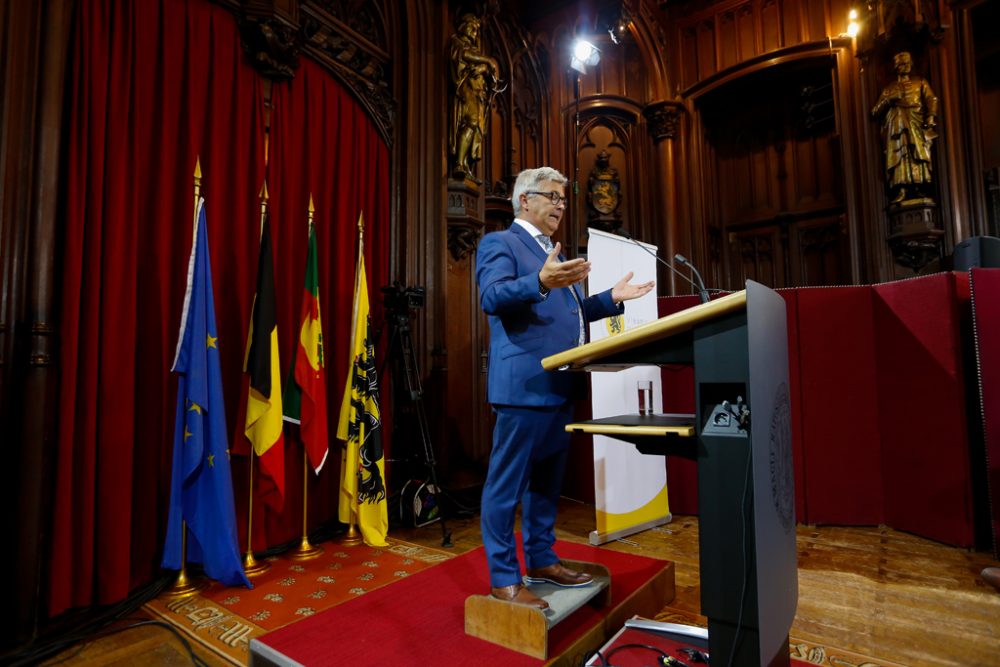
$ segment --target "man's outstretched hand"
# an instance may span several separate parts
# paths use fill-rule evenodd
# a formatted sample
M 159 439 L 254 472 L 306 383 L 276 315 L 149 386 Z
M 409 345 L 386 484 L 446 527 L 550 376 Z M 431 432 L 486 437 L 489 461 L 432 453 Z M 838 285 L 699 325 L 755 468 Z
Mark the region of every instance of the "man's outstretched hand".
M 591 263 L 582 258 L 578 258 L 566 261 L 559 261 L 558 256 L 562 245 L 557 242 L 547 258 L 539 273 L 539 281 L 545 288 L 552 289 L 571 286 L 585 279 L 591 270 Z
M 653 289 L 656 281 L 652 281 L 640 284 L 629 284 L 634 275 L 632 271 L 623 276 L 613 287 L 611 292 L 614 303 L 620 303 L 624 301 L 638 298 L 645 295 Z

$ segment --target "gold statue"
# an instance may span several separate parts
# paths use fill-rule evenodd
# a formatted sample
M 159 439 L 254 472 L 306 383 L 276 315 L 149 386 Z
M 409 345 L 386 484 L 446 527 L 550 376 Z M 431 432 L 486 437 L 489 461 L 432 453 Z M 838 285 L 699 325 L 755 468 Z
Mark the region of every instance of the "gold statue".
M 931 167 L 931 151 L 933 140 L 937 137 L 936 126 L 938 100 L 926 80 L 918 76 L 911 76 L 912 60 L 909 52 L 899 52 L 892 58 L 898 79 L 887 85 L 870 113 L 876 118 L 884 114 L 883 123 L 886 177 L 893 204 L 924 195 L 924 187 L 932 182 Z
M 451 38 L 451 75 L 456 88 L 452 111 L 450 141 L 450 152 L 454 159 L 454 173 L 461 176 L 474 174 L 475 166 L 482 156 L 482 144 L 486 129 L 486 114 L 489 107 L 490 93 L 499 92 L 498 64 L 494 58 L 482 54 L 479 40 L 480 20 L 472 14 L 466 14 L 461 18 L 457 32 Z

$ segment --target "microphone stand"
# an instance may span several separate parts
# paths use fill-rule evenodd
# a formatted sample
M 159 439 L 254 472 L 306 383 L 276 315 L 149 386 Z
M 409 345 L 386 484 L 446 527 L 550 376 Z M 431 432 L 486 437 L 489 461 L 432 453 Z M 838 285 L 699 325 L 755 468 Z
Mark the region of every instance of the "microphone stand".
M 708 294 L 703 284 L 696 284 L 692 279 L 685 275 L 657 254 L 635 239 L 623 228 L 619 228 L 617 232 L 652 256 L 661 264 L 681 278 L 688 282 L 694 289 L 698 290 L 702 304 L 708 301 Z M 700 283 L 701 277 L 694 271 Z M 681 264 L 687 264 L 686 258 Z M 675 259 L 682 256 L 676 255 Z
M 688 267 L 697 280 L 700 298 L 702 303 L 707 303 L 709 300 L 709 295 L 700 274 L 694 266 L 682 254 L 675 254 L 674 259 L 683 265 Z

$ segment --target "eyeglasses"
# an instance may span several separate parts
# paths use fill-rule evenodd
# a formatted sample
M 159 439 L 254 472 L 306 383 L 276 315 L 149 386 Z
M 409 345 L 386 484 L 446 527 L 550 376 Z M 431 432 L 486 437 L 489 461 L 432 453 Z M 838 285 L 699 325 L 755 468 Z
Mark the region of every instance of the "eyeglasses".
M 557 206 L 562 203 L 565 204 L 568 200 L 568 198 L 554 191 L 547 192 L 537 191 L 526 191 L 525 195 L 538 195 L 547 197 L 553 205 Z

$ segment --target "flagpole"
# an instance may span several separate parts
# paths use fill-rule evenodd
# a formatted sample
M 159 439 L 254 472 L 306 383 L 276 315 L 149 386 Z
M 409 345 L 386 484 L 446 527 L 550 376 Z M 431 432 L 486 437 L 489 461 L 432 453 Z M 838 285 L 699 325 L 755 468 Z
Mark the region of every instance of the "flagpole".
M 351 517 L 347 532 L 338 542 L 345 546 L 353 546 L 363 543 L 363 537 L 357 527 L 358 517 L 356 506 L 358 497 L 352 498 Z M 360 275 L 360 264 L 363 258 L 363 213 L 359 216 L 358 223 L 358 234 L 359 238 L 358 251 L 358 259 L 356 265 L 356 284 Z M 352 317 L 352 332 L 356 331 L 358 314 L 357 303 L 357 298 L 355 300 Z M 355 294 L 359 293 L 357 283 L 355 286 Z M 344 448 L 348 446 L 346 442 Z M 353 470 L 350 474 L 354 474 Z
M 323 547 L 311 545 L 308 536 L 308 497 L 309 461 L 305 446 L 303 446 L 303 504 L 302 537 L 299 546 L 289 552 L 289 557 L 294 560 L 307 560 L 320 556 L 324 551 Z M 315 208 L 312 196 L 310 193 L 308 212 L 307 235 L 311 234 L 313 225 Z M 326 406 L 320 408 L 325 410 Z
M 256 458 L 253 443 L 250 443 L 249 467 L 247 549 L 243 561 L 244 569 L 247 577 L 255 577 L 265 572 L 271 567 L 267 561 L 257 561 L 254 556 L 252 548 L 252 530 L 253 524 L 254 488 L 253 484 L 254 478 L 254 462 Z M 260 233 L 262 234 L 264 221 L 267 213 L 268 192 L 265 178 L 260 195 L 261 201 Z
M 197 593 L 208 586 L 206 581 L 196 581 L 189 578 L 186 569 L 186 536 L 187 532 L 186 521 L 182 520 L 181 551 L 181 567 L 176 580 L 173 585 L 162 593 L 162 596 L 169 599 L 181 599 L 189 597 Z
M 182 519 L 181 528 L 181 547 L 180 560 L 181 568 L 174 583 L 170 588 L 163 592 L 163 596 L 170 599 L 182 599 L 193 595 L 207 586 L 207 581 L 196 582 L 188 577 L 186 569 L 186 541 L 187 531 L 186 520 Z M 198 211 L 198 206 L 201 194 L 201 181 L 202 173 L 200 167 L 200 156 L 196 156 L 196 163 L 193 175 L 194 204 L 193 213 L 193 228 L 192 243 L 196 241 Z

